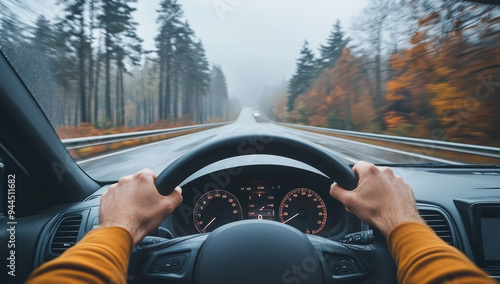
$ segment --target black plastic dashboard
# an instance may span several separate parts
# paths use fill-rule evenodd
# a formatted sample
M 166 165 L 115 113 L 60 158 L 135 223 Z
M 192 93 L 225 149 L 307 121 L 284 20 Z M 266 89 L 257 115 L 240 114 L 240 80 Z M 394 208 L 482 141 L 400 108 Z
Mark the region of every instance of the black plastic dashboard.
M 282 223 L 293 216 L 291 211 L 285 218 L 279 208 L 287 204 L 287 195 L 295 190 L 299 198 L 302 192 L 297 189 L 307 189 L 304 194 L 314 208 L 302 208 L 315 214 L 315 221 L 323 220 L 313 199 L 320 198 L 324 203 L 327 212 L 323 228 L 314 234 L 337 242 L 346 235 L 368 229 L 362 222 L 353 215 L 346 212 L 341 204 L 329 196 L 330 180 L 318 171 L 296 161 L 271 158 L 267 157 L 248 162 L 236 161 L 237 167 L 227 165 L 227 163 L 211 165 L 192 175 L 183 185 L 183 204 L 161 224 L 168 238 L 183 238 L 202 233 L 208 233 L 223 224 L 207 224 L 215 218 L 225 219 L 225 212 L 196 219 L 194 214 L 201 214 L 194 209 L 203 205 L 203 196 L 223 200 L 231 206 L 237 200 L 241 209 L 237 219 L 267 219 Z M 493 276 L 500 277 L 500 259 L 495 241 L 498 237 L 497 225 L 500 221 L 500 170 L 496 168 L 401 168 L 393 167 L 394 171 L 401 176 L 413 187 L 421 214 L 428 223 L 444 240 L 460 249 L 480 267 Z M 56 256 L 68 246 L 79 240 L 98 223 L 99 196 L 108 189 L 106 185 L 83 202 L 64 208 L 59 208 L 59 213 L 47 223 L 40 237 L 34 267 Z M 79 229 L 72 243 L 63 241 L 55 244 L 58 236 L 66 237 L 63 227 L 76 225 Z M 296 226 L 300 230 L 305 232 L 304 228 L 289 221 L 287 225 Z M 195 224 L 196 220 L 203 221 L 198 228 Z M 238 221 L 226 217 L 227 222 Z M 202 215 L 211 212 L 205 210 Z M 258 212 L 266 212 L 267 216 Z

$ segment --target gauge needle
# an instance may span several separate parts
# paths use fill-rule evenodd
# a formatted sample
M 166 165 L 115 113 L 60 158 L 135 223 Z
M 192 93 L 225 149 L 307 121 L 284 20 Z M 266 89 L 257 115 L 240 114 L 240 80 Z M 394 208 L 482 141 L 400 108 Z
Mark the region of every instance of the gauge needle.
M 285 224 L 289 221 L 293 219 L 298 216 L 299 216 L 300 213 L 298 213 L 296 214 L 290 218 L 283 222 L 283 224 Z
M 267 206 L 263 206 L 263 207 L 258 210 L 261 211 Z
M 216 217 L 215 217 L 203 228 L 202 232 L 206 232 L 205 231 L 216 219 Z

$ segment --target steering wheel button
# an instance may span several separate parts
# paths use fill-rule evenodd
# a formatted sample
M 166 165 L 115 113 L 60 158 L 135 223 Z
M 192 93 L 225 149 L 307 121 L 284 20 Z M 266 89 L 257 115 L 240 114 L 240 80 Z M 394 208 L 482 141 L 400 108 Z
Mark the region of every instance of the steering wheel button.
M 335 260 L 333 264 L 334 272 L 335 275 L 343 275 L 355 273 L 359 271 L 359 270 L 356 264 L 352 259 L 347 258 L 345 259 L 341 259 Z
M 178 255 L 168 256 L 164 256 L 160 257 L 158 261 L 156 263 L 153 270 L 154 273 L 174 273 L 180 271 L 186 259 L 186 255 L 184 254 L 180 254 Z

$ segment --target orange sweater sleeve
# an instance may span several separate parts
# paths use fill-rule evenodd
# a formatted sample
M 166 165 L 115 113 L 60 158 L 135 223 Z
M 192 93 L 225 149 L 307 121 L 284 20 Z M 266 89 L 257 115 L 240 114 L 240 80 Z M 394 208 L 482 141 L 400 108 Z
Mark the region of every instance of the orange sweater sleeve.
M 133 244 L 133 240 L 130 234 L 126 229 L 119 227 L 110 227 L 92 230 L 79 242 L 73 247 L 69 249 L 59 257 L 41 266 L 32 273 L 26 283 L 115 283 L 126 283 L 126 276 L 129 259 Z
M 478 284 L 487 283 L 495 284 L 498 283 L 473 264 L 465 255 L 455 248 L 447 244 L 438 237 L 431 228 L 423 224 L 410 222 L 398 225 L 391 231 L 388 237 L 388 244 L 398 268 L 398 283 L 452 283 L 456 284 L 465 283 L 474 283 Z

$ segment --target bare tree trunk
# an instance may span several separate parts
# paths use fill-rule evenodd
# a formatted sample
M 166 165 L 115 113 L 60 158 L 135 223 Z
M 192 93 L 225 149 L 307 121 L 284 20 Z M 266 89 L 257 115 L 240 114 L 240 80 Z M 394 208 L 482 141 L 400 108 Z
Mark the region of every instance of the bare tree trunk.
M 111 41 L 109 33 L 106 32 L 105 39 L 105 83 L 106 87 L 105 88 L 105 120 L 111 122 L 112 122 L 113 118 L 111 106 L 111 76 L 110 72 L 111 66 L 110 67 L 111 62 L 111 58 L 109 49 L 111 48 Z
M 143 125 L 146 125 L 150 123 L 148 120 L 149 114 L 148 116 L 149 102 L 149 98 L 145 96 L 143 100 Z
M 121 102 L 120 93 L 121 95 L 120 86 L 120 74 L 119 70 L 120 70 L 119 64 L 117 61 L 116 72 L 115 91 L 115 126 L 118 127 L 122 126 L 121 123 L 121 113 L 120 100 Z
M 93 122 L 97 124 L 99 121 L 99 90 L 100 72 L 101 68 L 100 63 L 101 52 L 100 47 L 100 42 L 99 44 L 99 49 L 97 54 L 95 78 L 94 95 L 94 118 Z
M 175 69 L 173 77 L 174 87 L 174 93 L 173 112 L 173 121 L 176 122 L 179 116 L 179 105 L 178 107 L 179 101 L 179 89 L 178 85 L 179 77 L 179 72 L 177 67 L 176 70 Z
M 87 102 L 86 100 L 85 77 L 85 32 L 84 17 L 82 16 L 80 20 L 80 27 L 79 40 L 80 44 L 78 48 L 79 68 L 78 66 L 79 72 L 79 86 L 80 96 L 81 122 L 88 122 L 88 115 L 86 106 Z
M 76 126 L 78 126 L 78 122 L 79 106 L 80 108 L 79 103 L 80 102 L 79 98 L 76 98 L 75 103 L 75 110 L 74 121 L 73 125 Z
M 149 103 L 150 101 L 150 108 L 149 123 L 151 123 L 155 122 L 156 118 L 155 109 L 155 102 L 153 98 L 151 96 Z
M 119 81 L 120 87 L 120 115 L 121 117 L 120 126 L 125 126 L 125 114 L 126 116 L 125 109 L 124 88 L 123 71 L 123 67 L 122 67 L 118 70 L 119 74 L 119 78 L 120 82 Z
M 170 50 L 171 46 L 170 42 L 167 42 L 166 49 L 166 60 L 165 58 L 166 64 L 165 89 L 164 110 L 164 117 L 165 119 L 169 119 L 170 117 L 171 101 L 171 61 L 169 57 L 170 55 Z
M 165 119 L 164 114 L 164 109 L 163 111 L 164 105 L 164 101 L 163 103 L 164 97 L 164 88 L 163 88 L 165 60 L 164 49 L 163 41 L 161 42 L 160 51 L 159 72 L 159 77 L 158 98 L 158 108 L 159 120 Z
M 94 19 L 94 0 L 89 0 L 89 32 L 88 55 L 88 93 L 87 98 L 88 114 L 88 118 L 89 122 L 95 122 L 94 118 L 96 117 L 92 115 L 92 99 L 94 84 L 93 70 L 94 66 L 93 53 L 92 47 L 93 41 Z

